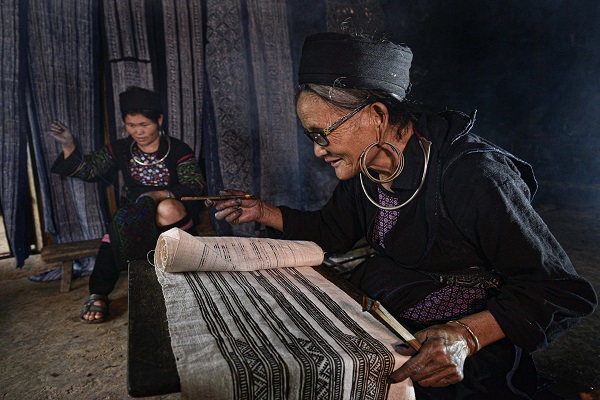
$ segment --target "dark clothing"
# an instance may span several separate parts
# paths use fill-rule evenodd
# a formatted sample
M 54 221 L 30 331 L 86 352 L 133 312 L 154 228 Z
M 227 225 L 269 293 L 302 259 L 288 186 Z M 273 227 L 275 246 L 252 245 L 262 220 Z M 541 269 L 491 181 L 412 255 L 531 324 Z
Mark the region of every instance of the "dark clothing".
M 89 294 L 99 294 L 108 296 L 114 288 L 119 278 L 121 272 L 124 268 L 122 263 L 116 262 L 115 255 L 111 245 L 111 243 L 103 242 L 100 245 L 98 253 L 96 257 L 95 265 L 89 280 Z
M 475 120 L 461 113 L 448 111 L 437 115 L 421 115 L 415 126 L 416 134 L 411 137 L 404 152 L 405 169 L 385 195 L 397 197 L 401 204 L 413 195 L 421 182 L 425 157 L 419 143 L 419 135 L 432 142 L 427 174 L 422 190 L 412 202 L 399 210 L 396 223 L 387 233 L 382 242 L 372 240 L 375 216 L 381 211 L 368 200 L 362 190 L 359 176 L 339 182 L 330 200 L 318 211 L 304 212 L 281 206 L 284 225 L 282 238 L 315 241 L 327 252 L 347 251 L 363 236 L 383 256 L 393 260 L 393 266 L 360 269 L 353 279 L 365 293 L 377 299 L 396 316 L 440 287 L 439 276 L 453 274 L 474 266 L 481 267 L 501 281 L 499 288 L 487 301 L 486 307 L 497 320 L 507 337 L 506 343 L 512 350 L 502 349 L 504 356 L 512 354 L 512 360 L 502 360 L 515 368 L 506 375 L 509 386 L 519 379 L 510 376 L 521 367 L 531 364 L 531 352 L 547 346 L 549 341 L 580 318 L 591 313 L 597 304 L 596 294 L 589 282 L 577 275 L 568 257 L 530 204 L 536 185 L 532 170 L 528 164 L 470 132 Z M 371 199 L 378 199 L 378 185 L 367 179 L 362 179 Z M 450 319 L 461 318 L 454 314 Z
M 169 138 L 171 144 L 163 137 L 156 153 L 147 154 L 140 151 L 130 138 L 115 141 L 92 153 L 83 155 L 77 150 L 65 159 L 61 153 L 50 170 L 63 176 L 77 178 L 87 181 L 95 181 L 120 171 L 124 182 L 120 197 L 120 208 L 116 214 L 118 218 L 114 218 L 109 229 L 111 243 L 102 243 L 96 259 L 96 263 L 89 282 L 90 293 L 107 295 L 113 290 L 122 269 L 126 266 L 127 254 L 137 253 L 145 255 L 156 242 L 158 232 L 153 215 L 155 206 L 152 204 L 143 209 L 151 208 L 148 219 L 139 215 L 131 216 L 130 210 L 139 210 L 137 198 L 144 193 L 159 190 L 170 190 L 175 198 L 186 196 L 199 196 L 203 194 L 205 187 L 204 179 L 192 150 L 186 143 L 174 138 Z M 194 226 L 198 223 L 200 210 L 203 205 L 199 202 L 183 202 L 188 216 L 172 226 L 185 227 L 192 217 Z M 135 159 L 140 161 L 148 165 L 136 164 Z
M 154 179 L 145 178 L 135 173 L 136 168 L 145 169 L 133 161 L 131 153 L 132 138 L 127 138 L 115 141 L 90 154 L 82 155 L 78 149 L 66 159 L 60 154 L 52 166 L 51 171 L 65 177 L 79 178 L 85 181 L 96 181 L 119 171 L 122 175 L 124 184 L 120 194 L 120 206 L 128 205 L 145 192 L 169 189 L 176 198 L 187 196 L 201 196 L 205 189 L 205 182 L 194 154 L 189 146 L 176 138 L 170 138 L 170 149 L 166 140 L 162 139 L 158 150 L 155 154 L 157 160 L 169 153 L 167 157 L 157 170 Z M 197 222 L 197 215 L 201 206 L 198 202 L 183 202 L 189 215 Z

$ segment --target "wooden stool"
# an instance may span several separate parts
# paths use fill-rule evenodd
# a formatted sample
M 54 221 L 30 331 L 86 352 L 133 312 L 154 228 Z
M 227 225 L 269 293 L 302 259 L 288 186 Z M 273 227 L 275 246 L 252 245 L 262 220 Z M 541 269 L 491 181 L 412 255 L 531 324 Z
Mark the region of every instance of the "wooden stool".
M 62 268 L 60 292 L 66 292 L 70 291 L 73 271 L 73 260 L 97 255 L 101 240 L 99 239 L 91 239 L 93 240 L 80 241 L 49 245 L 44 247 L 41 252 L 41 259 L 44 264 L 57 263 L 62 263 Z

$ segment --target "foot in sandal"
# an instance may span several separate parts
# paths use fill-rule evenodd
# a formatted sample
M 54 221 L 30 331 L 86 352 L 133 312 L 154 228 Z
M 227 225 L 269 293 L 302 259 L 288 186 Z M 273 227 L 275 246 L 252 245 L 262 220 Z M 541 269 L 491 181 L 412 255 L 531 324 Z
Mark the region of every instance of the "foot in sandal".
M 85 323 L 101 323 L 105 321 L 108 316 L 108 311 L 110 302 L 107 295 L 92 294 L 86 301 L 82 310 L 80 314 L 80 320 Z

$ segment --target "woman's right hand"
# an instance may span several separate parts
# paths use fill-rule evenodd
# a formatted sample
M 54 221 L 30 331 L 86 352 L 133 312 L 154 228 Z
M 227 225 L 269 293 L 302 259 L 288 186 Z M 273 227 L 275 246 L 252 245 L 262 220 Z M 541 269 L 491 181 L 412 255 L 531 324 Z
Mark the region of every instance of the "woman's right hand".
M 255 221 L 272 227 L 279 230 L 283 230 L 283 223 L 281 213 L 278 208 L 263 201 L 257 198 L 245 199 L 241 198 L 247 195 L 247 193 L 239 190 L 223 190 L 218 193 L 223 196 L 226 195 L 233 195 L 240 196 L 240 198 L 231 199 L 216 201 L 206 200 L 204 204 L 208 207 L 214 206 L 216 209 L 215 218 L 218 220 L 224 220 L 233 225 Z
M 224 220 L 233 225 L 241 223 L 256 221 L 258 219 L 262 216 L 262 211 L 261 200 L 256 198 L 245 200 L 238 198 L 233 199 L 221 200 L 218 201 L 206 200 L 204 204 L 208 207 L 214 206 L 216 209 L 215 218 L 218 220 Z M 242 197 L 248 194 L 244 192 L 236 190 L 222 190 L 218 194 L 222 196 L 238 195 Z
M 48 132 L 52 137 L 62 145 L 63 151 L 66 159 L 75 149 L 75 145 L 73 136 L 69 128 L 61 122 L 55 119 L 50 125 Z

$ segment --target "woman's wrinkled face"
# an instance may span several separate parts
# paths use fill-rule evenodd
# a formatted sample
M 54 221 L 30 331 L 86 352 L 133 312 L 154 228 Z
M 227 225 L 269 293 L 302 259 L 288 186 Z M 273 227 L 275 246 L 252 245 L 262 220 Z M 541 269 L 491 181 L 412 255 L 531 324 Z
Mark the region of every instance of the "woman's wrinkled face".
M 341 180 L 347 180 L 360 173 L 359 157 L 367 145 L 372 142 L 373 137 L 366 134 L 361 134 L 367 127 L 367 121 L 364 115 L 365 108 L 349 119 L 327 136 L 330 143 L 327 147 L 313 143 L 314 152 L 317 157 L 322 158 L 334 168 L 336 176 Z M 336 109 L 313 93 L 302 92 L 299 96 L 297 104 L 297 113 L 305 129 L 311 132 L 323 130 L 345 115 L 346 111 Z
M 149 145 L 158 140 L 160 132 L 160 124 L 162 124 L 162 116 L 159 117 L 158 124 L 141 114 L 127 114 L 124 120 L 126 132 L 133 138 L 138 145 L 143 146 Z

